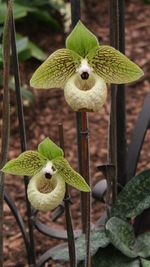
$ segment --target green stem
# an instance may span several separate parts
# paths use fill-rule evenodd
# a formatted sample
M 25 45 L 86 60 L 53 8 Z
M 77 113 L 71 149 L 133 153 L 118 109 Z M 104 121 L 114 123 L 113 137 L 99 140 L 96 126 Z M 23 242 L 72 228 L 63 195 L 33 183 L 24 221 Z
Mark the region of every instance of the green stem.
M 3 105 L 2 126 L 2 143 L 1 152 L 2 158 L 0 164 L 0 169 L 3 167 L 7 160 L 8 150 L 9 144 L 10 124 L 10 120 L 9 101 L 10 103 L 9 96 L 9 89 L 8 85 L 9 81 L 10 59 L 10 55 L 11 35 L 12 13 L 12 3 L 10 0 L 8 3 L 7 13 L 4 26 L 3 41 Z M 3 208 L 4 188 L 4 175 L 1 171 L 0 174 L 0 266 L 2 267 L 3 265 Z

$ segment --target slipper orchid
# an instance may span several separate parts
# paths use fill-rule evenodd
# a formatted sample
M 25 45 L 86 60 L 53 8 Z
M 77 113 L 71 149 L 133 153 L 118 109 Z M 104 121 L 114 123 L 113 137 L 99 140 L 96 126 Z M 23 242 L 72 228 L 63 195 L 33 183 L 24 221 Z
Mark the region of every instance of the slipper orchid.
M 124 55 L 112 47 L 105 45 L 100 45 L 95 35 L 94 35 L 79 21 L 71 33 L 66 40 L 66 48 L 60 49 L 51 54 L 47 59 L 35 72 L 32 77 L 30 83 L 32 87 L 45 89 L 54 88 L 60 88 L 64 89 L 65 99 L 74 111 L 88 110 L 91 111 L 98 111 L 106 101 L 107 91 L 106 83 L 111 83 L 120 84 L 132 82 L 138 79 L 143 75 L 143 71 L 134 63 L 131 61 Z
M 89 192 L 90 188 L 82 176 L 72 169 L 68 162 L 64 157 L 63 150 L 55 144 L 47 137 L 43 142 L 39 144 L 37 152 L 33 151 L 26 151 L 20 154 L 18 158 L 11 160 L 3 167 L 2 172 L 9 173 L 15 175 L 33 176 L 29 182 L 27 192 L 29 200 L 34 208 L 44 211 L 48 211 L 53 209 L 57 207 L 62 201 L 64 197 L 65 193 L 65 182 L 72 186 L 80 190 L 85 192 Z

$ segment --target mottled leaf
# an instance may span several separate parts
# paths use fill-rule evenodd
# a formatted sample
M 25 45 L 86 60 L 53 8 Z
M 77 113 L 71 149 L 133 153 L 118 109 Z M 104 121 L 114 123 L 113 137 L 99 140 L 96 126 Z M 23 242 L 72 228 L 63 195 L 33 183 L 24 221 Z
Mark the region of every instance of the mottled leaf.
M 149 260 L 141 259 L 141 261 L 142 267 L 150 267 L 150 261 Z
M 32 176 L 39 172 L 39 170 L 46 164 L 47 158 L 46 160 L 43 156 L 36 152 L 32 151 L 26 151 L 21 154 L 20 154 L 18 158 L 11 160 L 8 162 L 6 164 L 3 168 L 2 171 L 6 173 L 9 173 L 15 175 L 21 175 Z
M 46 158 L 50 160 L 51 160 L 57 157 L 64 156 L 63 150 L 59 147 L 51 140 L 48 138 L 45 139 L 39 144 L 38 148 L 38 152 L 44 156 Z
M 74 28 L 71 33 L 66 40 L 66 47 L 74 51 L 84 58 L 88 53 L 88 52 L 99 44 L 97 39 L 95 35 L 88 30 L 83 24 L 81 21 L 79 21 Z
M 134 250 L 137 252 L 138 256 L 145 258 L 149 257 L 150 255 L 150 232 L 146 232 L 144 233 L 139 235 L 136 240 L 134 247 Z
M 107 246 L 109 244 L 109 240 L 106 236 L 104 229 L 98 229 L 91 231 L 91 255 L 94 255 L 97 251 L 99 247 L 103 248 Z M 54 251 L 51 252 L 51 256 L 53 259 L 54 260 L 69 261 L 68 244 L 61 246 L 55 248 Z M 83 233 L 80 237 L 75 240 L 76 253 L 77 259 L 78 262 L 85 259 L 85 252 L 86 251 L 85 244 L 85 236 Z
M 122 218 L 134 217 L 138 215 L 145 209 L 150 207 L 150 170 L 145 170 L 130 180 L 123 189 L 119 195 L 116 201 L 116 202 L 112 208 L 112 212 L 111 215 L 114 216 Z
M 107 234 L 109 238 L 111 243 L 119 250 L 125 255 L 129 257 L 133 258 L 137 257 L 137 254 L 134 250 L 133 252 L 133 247 L 135 240 L 133 228 L 131 225 L 124 221 L 118 218 L 114 217 L 111 217 L 106 224 L 106 228 Z
M 96 253 L 92 259 L 93 267 L 140 267 L 140 262 L 138 259 L 134 260 L 130 258 L 127 257 L 120 252 L 116 249 L 111 246 L 109 246 L 103 249 L 100 248 L 97 253 Z M 80 262 L 82 263 L 78 264 L 78 267 L 85 267 L 84 262 Z
M 68 49 L 59 49 L 49 56 L 45 62 L 35 71 L 30 81 L 30 84 L 32 87 L 41 88 L 47 89 L 52 88 L 63 88 L 66 82 L 76 71 L 76 69 L 80 64 L 81 59 L 79 55 L 78 55 L 74 52 Z
M 67 160 L 66 161 L 63 157 L 59 157 L 52 160 L 52 161 L 59 174 L 63 177 L 64 181 L 70 185 L 78 189 L 79 190 L 87 192 L 91 191 L 90 187 L 88 185 L 85 181 L 83 177 L 80 174 L 73 170 L 73 169 L 69 164 Z
M 88 61 L 91 67 L 93 67 L 95 73 L 105 80 L 105 82 L 110 83 L 114 83 L 119 84 L 128 83 L 134 81 L 138 79 L 143 75 L 143 71 L 134 63 L 131 61 L 124 55 L 111 46 L 98 46 L 90 51 L 90 52 L 87 56 Z

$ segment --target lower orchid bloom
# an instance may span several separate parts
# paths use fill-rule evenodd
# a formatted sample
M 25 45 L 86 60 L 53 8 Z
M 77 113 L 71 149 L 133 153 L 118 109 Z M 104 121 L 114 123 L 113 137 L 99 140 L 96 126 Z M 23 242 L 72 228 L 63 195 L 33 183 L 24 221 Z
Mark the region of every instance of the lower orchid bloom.
M 111 83 L 120 84 L 132 82 L 138 79 L 143 75 L 143 71 L 134 63 L 131 61 L 124 55 L 112 47 L 105 45 L 100 45 L 95 35 L 94 35 L 79 21 L 76 26 L 66 40 L 66 48 L 57 50 L 51 55 L 48 58 L 35 72 L 32 77 L 30 83 L 32 87 L 45 89 L 54 88 L 60 88 L 64 89 L 65 99 L 74 111 L 88 110 L 91 111 L 97 111 L 102 107 L 106 100 L 107 94 L 107 88 L 106 83 Z
M 46 138 L 43 142 L 39 144 L 37 152 L 33 151 L 26 151 L 19 155 L 19 157 L 10 161 L 6 163 L 2 170 L 3 172 L 15 175 L 33 176 L 29 182 L 27 192 L 28 198 L 34 208 L 44 211 L 48 211 L 53 209 L 57 207 L 63 200 L 65 193 L 65 183 L 66 183 L 80 190 L 85 192 L 89 192 L 90 188 L 81 175 L 72 169 L 68 162 L 64 157 L 63 151 L 48 138 Z

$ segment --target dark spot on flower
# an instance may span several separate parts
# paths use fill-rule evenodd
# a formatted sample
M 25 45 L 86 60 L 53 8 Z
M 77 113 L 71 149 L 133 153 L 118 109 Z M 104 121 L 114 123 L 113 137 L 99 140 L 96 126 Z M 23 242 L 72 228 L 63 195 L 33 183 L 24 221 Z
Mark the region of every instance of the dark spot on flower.
M 81 74 L 81 78 L 84 80 L 86 80 L 90 77 L 89 76 L 88 72 L 84 72 Z
M 46 180 L 47 179 L 51 179 L 52 175 L 50 173 L 46 172 L 45 175 Z
M 55 167 L 53 166 L 52 165 L 52 170 L 55 171 L 56 171 Z

